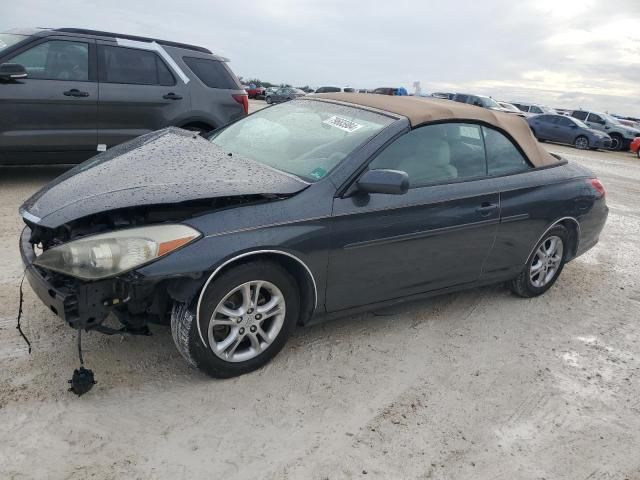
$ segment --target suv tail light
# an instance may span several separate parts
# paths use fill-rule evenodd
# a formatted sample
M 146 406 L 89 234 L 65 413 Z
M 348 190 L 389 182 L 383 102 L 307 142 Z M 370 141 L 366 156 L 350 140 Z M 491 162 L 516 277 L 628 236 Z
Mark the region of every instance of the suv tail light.
M 248 114 L 248 96 L 245 92 L 245 94 L 233 94 L 232 96 L 236 102 L 240 103 L 243 106 L 245 114 Z
M 605 197 L 606 193 L 605 189 L 603 185 L 598 178 L 594 178 L 590 180 L 590 182 L 591 186 L 599 193 L 601 198 Z

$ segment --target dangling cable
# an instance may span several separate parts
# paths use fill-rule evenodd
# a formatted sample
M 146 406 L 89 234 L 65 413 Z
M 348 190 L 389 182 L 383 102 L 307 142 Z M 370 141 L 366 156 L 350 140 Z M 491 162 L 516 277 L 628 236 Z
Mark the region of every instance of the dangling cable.
M 92 389 L 93 385 L 97 383 L 94 378 L 92 370 L 84 368 L 81 340 L 81 335 L 82 331 L 78 328 L 77 341 L 77 345 L 80 364 L 80 368 L 74 370 L 72 379 L 67 382 L 71 384 L 70 391 L 80 396 Z
M 26 269 L 24 270 L 22 279 L 20 283 L 19 292 L 19 305 L 17 319 L 17 325 L 16 327 L 22 337 L 28 346 L 28 353 L 31 354 L 32 347 L 30 342 L 22 330 L 21 325 L 21 321 L 23 310 L 23 284 L 26 274 Z
M 85 366 L 84 365 L 81 342 L 81 336 L 82 330 L 78 330 L 77 340 L 77 344 L 79 359 L 81 367 Z

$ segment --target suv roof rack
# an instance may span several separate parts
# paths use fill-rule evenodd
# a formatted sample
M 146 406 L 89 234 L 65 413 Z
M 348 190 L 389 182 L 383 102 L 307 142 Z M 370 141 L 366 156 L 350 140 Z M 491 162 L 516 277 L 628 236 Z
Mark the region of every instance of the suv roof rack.
M 95 30 L 76 28 L 57 28 L 52 31 L 67 33 L 90 35 L 114 38 L 120 38 L 137 41 L 148 42 L 155 42 L 162 45 L 192 50 L 209 54 L 213 54 L 210 50 L 206 48 L 193 45 L 147 37 L 115 33 Z

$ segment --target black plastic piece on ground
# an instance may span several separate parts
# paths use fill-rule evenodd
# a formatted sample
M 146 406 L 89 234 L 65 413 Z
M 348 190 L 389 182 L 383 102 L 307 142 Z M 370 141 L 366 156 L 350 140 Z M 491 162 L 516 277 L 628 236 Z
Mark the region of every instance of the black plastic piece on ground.
M 94 379 L 94 375 L 92 371 L 81 366 L 79 369 L 75 369 L 71 380 L 67 382 L 72 385 L 68 390 L 79 396 L 83 395 L 92 389 L 93 385 L 97 383 Z

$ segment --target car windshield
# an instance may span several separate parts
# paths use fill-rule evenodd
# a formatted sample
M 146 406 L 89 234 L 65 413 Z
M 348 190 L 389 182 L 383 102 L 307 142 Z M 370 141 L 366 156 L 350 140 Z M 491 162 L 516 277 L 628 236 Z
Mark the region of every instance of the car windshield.
M 212 136 L 210 140 L 227 152 L 248 158 L 300 177 L 307 181 L 314 182 L 323 178 L 353 151 L 395 120 L 380 114 L 353 107 L 318 101 L 300 99 L 260 110 L 246 118 L 232 124 Z
M 24 35 L 4 33 L 0 33 L 0 52 L 20 42 L 28 37 Z
M 520 110 L 516 107 L 515 106 L 505 102 L 499 102 L 500 106 L 508 110 L 515 112 L 520 112 Z
M 479 97 L 481 100 L 485 108 L 501 108 L 499 104 L 496 101 L 489 97 Z
M 584 128 L 589 129 L 590 127 L 580 120 L 576 118 L 566 117 L 568 118 L 574 122 L 577 125 L 582 128 Z
M 615 124 L 620 124 L 620 123 L 619 119 L 607 114 L 598 114 L 609 122 Z

